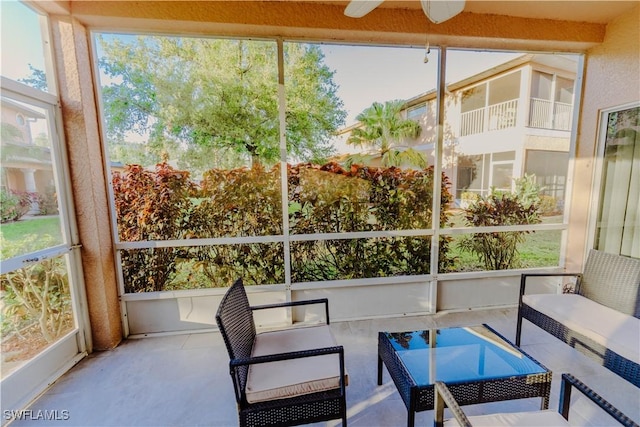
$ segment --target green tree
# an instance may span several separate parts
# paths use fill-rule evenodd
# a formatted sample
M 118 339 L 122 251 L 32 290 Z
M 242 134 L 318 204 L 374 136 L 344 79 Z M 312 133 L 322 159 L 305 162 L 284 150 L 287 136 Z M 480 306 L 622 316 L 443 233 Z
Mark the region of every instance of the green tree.
M 20 129 L 13 125 L 8 123 L 2 122 L 0 125 L 0 137 L 3 143 L 9 142 L 18 143 L 23 142 L 23 135 Z
M 51 343 L 68 331 L 73 327 L 69 286 L 64 259 L 60 256 L 33 263 L 26 263 L 22 268 L 0 275 L 0 285 L 3 295 L 3 303 L 1 309 L 1 329 L 3 337 L 8 333 L 15 332 L 20 336 L 20 332 L 31 326 L 37 326 L 47 343 Z M 8 259 L 24 253 L 46 247 L 50 247 L 56 245 L 56 239 L 49 235 L 40 236 L 33 234 L 29 234 L 17 241 L 7 241 L 1 236 L 2 259 Z
M 356 117 L 362 126 L 354 129 L 346 142 L 354 146 L 369 147 L 374 147 L 381 157 L 382 166 L 400 166 L 404 164 L 423 168 L 427 166 L 426 156 L 413 149 L 400 145 L 405 138 L 417 138 L 421 132 L 421 128 L 417 122 L 409 119 L 405 119 L 400 115 L 405 101 L 395 100 L 382 103 L 375 102 Z M 360 161 L 366 161 L 366 157 L 362 155 L 351 156 L 348 163 L 356 163 Z
M 109 79 L 103 88 L 103 95 L 107 134 L 110 141 L 122 141 L 130 131 L 148 136 L 149 151 L 157 153 L 165 152 L 181 166 L 200 172 L 216 167 L 226 167 L 230 161 L 245 162 L 250 159 L 255 163 L 271 164 L 280 159 L 279 136 L 277 48 L 274 42 L 218 39 L 139 36 L 133 39 L 108 36 L 99 39 L 101 49 L 100 68 Z M 285 48 L 287 89 L 286 96 L 287 107 L 286 124 L 287 149 L 292 156 L 305 161 L 324 159 L 332 153 L 330 139 L 334 131 L 343 124 L 345 115 L 333 81 L 333 73 L 323 62 L 324 57 L 317 47 L 302 44 L 286 43 Z
M 132 242 L 150 240 L 177 240 L 189 238 L 191 233 L 190 218 L 193 208 L 191 198 L 197 189 L 189 177 L 189 172 L 176 170 L 166 163 L 159 163 L 154 171 L 147 170 L 138 165 L 130 165 L 122 172 L 114 172 L 112 181 L 114 192 L 119 237 L 123 241 Z M 180 248 L 168 247 L 122 250 L 121 257 L 122 268 L 125 272 L 125 292 L 160 291 L 175 272 L 181 259 Z
M 31 74 L 26 78 L 18 79 L 18 81 L 34 88 L 40 90 L 47 92 L 48 90 L 48 86 L 45 72 L 32 66 L 32 64 L 28 64 Z
M 468 226 L 473 227 L 485 227 L 536 224 L 541 222 L 538 211 L 538 205 L 528 200 L 523 200 L 520 193 L 492 193 L 473 202 L 469 207 L 464 210 L 464 217 Z M 480 260 L 486 270 L 502 270 L 520 267 L 518 246 L 525 242 L 526 235 L 534 231 L 504 231 L 497 232 L 473 233 L 465 236 L 459 241 L 458 246 L 461 250 L 475 254 Z

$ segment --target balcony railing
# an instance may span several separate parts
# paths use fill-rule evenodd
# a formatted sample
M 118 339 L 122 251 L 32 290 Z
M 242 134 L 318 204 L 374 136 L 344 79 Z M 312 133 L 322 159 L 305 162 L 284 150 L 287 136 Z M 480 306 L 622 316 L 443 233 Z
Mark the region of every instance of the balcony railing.
M 530 103 L 529 127 L 567 131 L 571 130 L 572 109 L 573 105 L 536 98 L 531 98 Z
M 508 128 L 515 127 L 518 107 L 518 99 L 512 100 L 463 113 L 461 114 L 460 136 L 464 136 L 482 133 L 488 131 L 500 130 Z
M 473 110 L 461 114 L 460 131 L 460 136 L 465 136 L 515 127 L 516 123 L 518 104 L 518 99 L 509 101 Z M 571 130 L 573 105 L 536 98 L 531 98 L 528 127 L 547 129 L 569 131 Z

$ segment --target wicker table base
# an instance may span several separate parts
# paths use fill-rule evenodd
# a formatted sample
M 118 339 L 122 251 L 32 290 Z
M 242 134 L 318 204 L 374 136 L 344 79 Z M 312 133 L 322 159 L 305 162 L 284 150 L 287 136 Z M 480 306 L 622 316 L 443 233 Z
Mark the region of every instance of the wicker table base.
M 387 369 L 408 410 L 408 427 L 414 426 L 416 412 L 434 409 L 434 384 L 436 380 L 445 382 L 456 400 L 462 405 L 526 398 L 541 397 L 541 409 L 548 409 L 552 373 L 517 347 L 486 325 L 470 328 L 453 328 L 440 330 L 394 333 L 380 332 L 378 344 L 378 385 L 382 385 L 383 363 Z M 439 369 L 447 360 L 441 353 L 439 362 L 433 362 L 436 356 L 436 351 L 455 351 L 458 363 L 461 352 L 468 351 L 470 355 L 464 368 L 471 367 L 475 373 L 464 379 L 464 369 L 455 370 Z M 444 344 L 444 350 L 437 345 L 438 336 L 455 332 L 464 339 L 460 342 Z M 427 358 L 421 366 L 407 362 L 410 351 L 418 351 Z M 405 340 L 417 337 L 429 337 L 433 337 L 430 343 L 424 338 L 425 344 L 415 349 Z M 484 359 L 488 354 L 501 368 L 495 369 L 485 363 Z M 470 333 L 467 341 L 463 329 L 474 329 L 475 334 Z M 398 336 L 404 337 L 401 343 L 393 338 Z M 489 340 L 477 338 L 480 335 L 489 336 Z M 521 366 L 523 361 L 527 362 L 527 366 Z M 510 360 L 515 355 L 514 361 Z

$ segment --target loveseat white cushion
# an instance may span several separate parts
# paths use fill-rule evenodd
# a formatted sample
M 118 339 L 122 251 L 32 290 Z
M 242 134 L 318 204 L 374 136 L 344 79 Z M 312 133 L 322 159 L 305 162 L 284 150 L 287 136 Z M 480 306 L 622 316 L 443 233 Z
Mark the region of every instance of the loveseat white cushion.
M 597 303 L 587 298 L 574 294 L 534 294 L 523 296 L 523 303 L 557 321 L 577 333 L 589 338 L 595 342 L 628 359 L 636 362 L 640 360 L 640 319 L 631 316 Z
M 246 398 L 249 403 L 274 400 L 339 388 L 340 371 L 338 354 L 325 355 L 250 365 L 246 388 Z M 251 357 L 337 346 L 336 342 L 328 325 L 322 325 L 266 332 L 256 335 Z
M 508 413 L 474 416 L 468 416 L 470 423 L 475 427 L 522 426 L 541 427 L 562 426 L 566 426 L 570 425 L 568 421 L 563 418 L 558 412 L 551 410 L 531 412 Z M 459 425 L 456 419 L 450 419 L 444 422 L 444 427 L 451 427 Z

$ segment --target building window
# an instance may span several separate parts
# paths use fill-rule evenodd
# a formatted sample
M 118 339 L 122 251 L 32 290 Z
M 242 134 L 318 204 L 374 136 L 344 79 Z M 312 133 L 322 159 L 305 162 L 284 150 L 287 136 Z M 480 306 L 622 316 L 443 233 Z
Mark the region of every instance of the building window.
M 526 154 L 525 171 L 526 174 L 534 175 L 540 188 L 540 194 L 550 198 L 547 203 L 559 206 L 564 203 L 564 197 L 566 188 L 567 171 L 569 156 L 569 152 L 558 151 L 536 150 L 527 150 Z
M 415 106 L 413 106 L 407 109 L 407 118 L 410 119 L 418 119 L 427 114 L 427 107 L 426 103 L 423 103 Z

